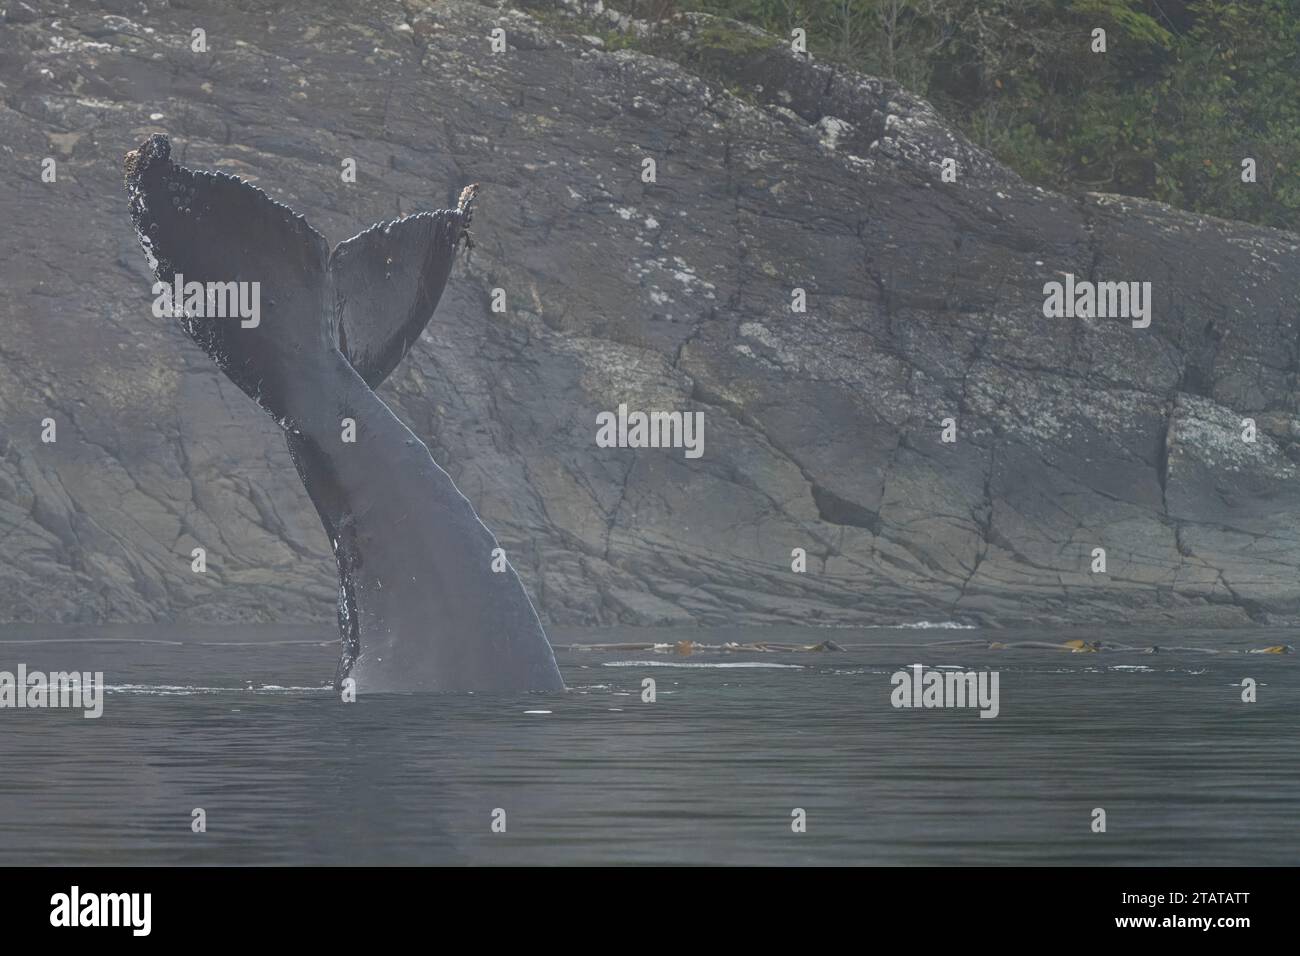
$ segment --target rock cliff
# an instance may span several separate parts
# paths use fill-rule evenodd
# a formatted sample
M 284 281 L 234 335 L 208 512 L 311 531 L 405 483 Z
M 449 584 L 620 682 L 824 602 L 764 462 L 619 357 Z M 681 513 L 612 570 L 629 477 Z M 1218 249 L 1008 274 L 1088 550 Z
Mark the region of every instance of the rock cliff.
M 303 214 L 335 243 L 382 219 L 449 204 L 468 181 L 483 184 L 472 254 L 459 264 L 430 328 L 380 392 L 427 443 L 505 544 L 544 616 L 553 623 L 898 623 L 912 621 L 1247 624 L 1300 617 L 1299 237 L 1111 195 L 1064 196 L 1027 185 L 953 131 L 925 102 L 891 84 L 811 60 L 759 31 L 694 14 L 650 26 L 594 5 L 538 0 L 523 10 L 459 0 L 367 4 L 322 0 L 264 3 L 8 0 L 0 32 L 0 621 L 331 620 L 336 579 L 327 543 L 273 423 L 223 378 L 172 323 L 152 317 L 149 273 L 127 218 L 120 158 L 151 131 L 168 133 L 179 162 L 242 175 Z M 596 414 L 629 409 L 704 412 L 704 452 L 596 447 Z M 1079 281 L 1151 282 L 1151 320 L 1044 317 L 1044 284 L 1069 274 Z M 207 548 L 208 573 L 190 571 L 194 546 Z M 793 548 L 807 550 L 807 572 L 791 571 Z M 1107 573 L 1092 573 L 1094 548 L 1106 549 Z M 56 422 L 57 442 L 40 441 L 45 418 Z M 194 28 L 205 30 L 206 53 L 192 50 Z

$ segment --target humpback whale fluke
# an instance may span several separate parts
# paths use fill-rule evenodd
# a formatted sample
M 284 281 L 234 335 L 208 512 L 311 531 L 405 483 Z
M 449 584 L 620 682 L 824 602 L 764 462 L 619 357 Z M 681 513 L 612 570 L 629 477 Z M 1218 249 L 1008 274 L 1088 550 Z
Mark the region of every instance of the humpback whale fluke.
M 511 691 L 562 690 L 564 685 L 538 617 L 513 567 L 493 571 L 495 538 L 429 451 L 373 391 L 392 371 L 431 318 L 470 222 L 476 187 L 466 187 L 456 209 L 417 214 L 373 227 L 331 249 L 304 218 L 237 177 L 188 169 L 171 162 L 169 140 L 156 134 L 127 155 L 124 166 L 132 220 L 159 283 L 202 283 L 208 308 L 187 296 L 180 325 L 230 379 L 283 427 L 293 460 L 332 544 L 340 575 L 338 615 L 343 644 L 335 686 L 351 675 L 361 690 Z M 228 283 L 260 283 L 260 317 L 252 324 L 212 315 L 213 289 L 245 288 Z M 343 442 L 343 419 L 355 421 L 355 442 Z

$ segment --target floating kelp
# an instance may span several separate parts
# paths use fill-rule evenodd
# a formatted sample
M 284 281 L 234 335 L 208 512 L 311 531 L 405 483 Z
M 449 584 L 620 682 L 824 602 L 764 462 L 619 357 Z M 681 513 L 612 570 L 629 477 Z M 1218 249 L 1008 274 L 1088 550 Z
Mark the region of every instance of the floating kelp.
M 1076 653 L 1121 652 L 1150 654 L 1163 653 L 1246 654 L 1293 654 L 1296 648 L 1288 643 L 1248 649 L 1149 645 L 1137 646 L 1102 640 L 1088 641 L 1073 639 L 1064 642 L 1026 641 L 1007 642 L 982 639 L 960 639 L 945 641 L 917 643 L 904 642 L 841 644 L 828 640 L 815 644 L 776 642 L 729 642 L 710 644 L 695 641 L 573 644 L 554 644 L 555 649 L 573 652 L 604 652 L 645 651 L 686 656 L 698 652 L 751 652 L 770 653 L 845 652 L 863 649 L 961 647 L 992 650 L 1041 650 Z

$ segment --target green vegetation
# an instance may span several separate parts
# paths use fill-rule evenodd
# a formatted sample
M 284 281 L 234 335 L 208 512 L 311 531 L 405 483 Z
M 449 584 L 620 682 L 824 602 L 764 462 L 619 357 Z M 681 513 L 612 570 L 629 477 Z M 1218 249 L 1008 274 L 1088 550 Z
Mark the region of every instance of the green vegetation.
M 744 54 L 765 52 L 780 43 L 780 39 L 739 31 L 720 22 L 710 22 L 696 31 L 691 43 L 703 47 L 716 49 L 732 53 Z
M 1194 211 L 1300 230 L 1300 0 L 841 0 L 677 0 L 676 10 L 700 10 L 752 23 L 785 38 L 796 27 L 805 28 L 811 52 L 896 81 L 928 98 L 976 141 L 1031 181 L 1058 188 L 1084 188 L 1154 198 Z M 633 14 L 659 21 L 674 12 L 671 0 L 632 3 Z M 1107 53 L 1091 53 L 1092 33 L 1097 26 L 1106 30 Z M 1257 183 L 1243 184 L 1241 160 L 1255 159 Z

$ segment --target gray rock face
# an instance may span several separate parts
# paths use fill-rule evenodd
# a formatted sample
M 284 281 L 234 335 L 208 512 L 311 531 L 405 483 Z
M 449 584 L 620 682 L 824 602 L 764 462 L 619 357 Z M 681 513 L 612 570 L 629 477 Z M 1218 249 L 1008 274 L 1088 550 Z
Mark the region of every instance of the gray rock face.
M 395 214 L 448 205 L 470 180 L 483 184 L 474 251 L 457 269 L 428 331 L 380 393 L 429 445 L 504 544 L 544 615 L 554 623 L 898 623 L 917 620 L 1244 623 L 1300 617 L 1298 237 L 1108 195 L 1073 199 L 1028 186 L 946 127 L 927 104 L 889 84 L 796 56 L 764 35 L 694 15 L 651 31 L 622 17 L 545 0 L 526 12 L 455 0 L 384 5 L 296 0 L 270 16 L 259 5 L 25 0 L 0 30 L 0 619 L 24 621 L 332 621 L 335 581 L 328 545 L 290 463 L 276 425 L 227 382 L 170 321 L 153 318 L 149 274 L 127 217 L 120 157 L 151 131 L 168 132 L 180 163 L 241 174 L 300 212 L 335 243 Z M 1152 324 L 1139 330 L 1126 318 L 1044 318 L 1044 284 L 1068 274 L 1087 280 L 1152 282 Z M 704 411 L 704 452 L 596 447 L 596 416 L 623 403 L 633 410 Z M 207 548 L 208 573 L 191 572 L 190 551 Z M 807 573 L 791 572 L 793 548 L 807 549 Z M 192 28 L 205 29 L 208 53 L 191 52 Z M 792 289 L 806 289 L 807 313 L 791 312 Z M 1106 549 L 1107 573 L 1091 572 L 1093 548 Z M 491 52 L 492 28 L 506 30 L 507 51 Z M 957 160 L 957 183 L 940 177 L 944 157 Z M 341 181 L 343 159 L 357 160 L 357 182 Z M 40 441 L 44 418 L 56 421 L 57 442 Z M 492 289 L 505 289 L 506 312 L 492 312 Z M 1243 418 L 1257 422 L 1257 442 L 1243 442 Z M 42 182 L 43 158 L 55 159 L 56 182 Z M 656 182 L 642 182 L 643 158 L 655 159 Z M 940 440 L 945 418 L 956 420 L 956 442 Z

